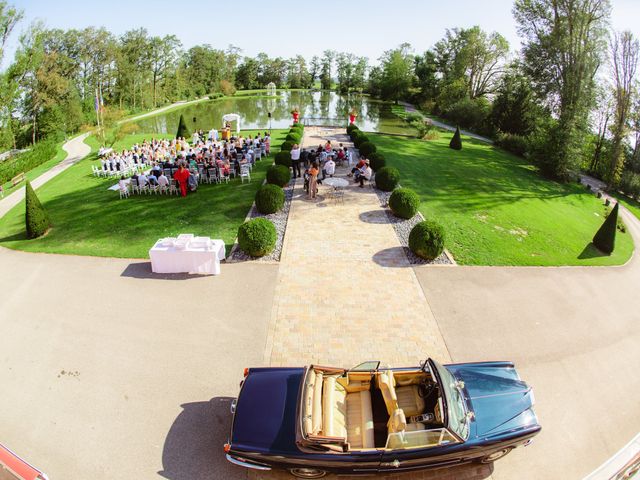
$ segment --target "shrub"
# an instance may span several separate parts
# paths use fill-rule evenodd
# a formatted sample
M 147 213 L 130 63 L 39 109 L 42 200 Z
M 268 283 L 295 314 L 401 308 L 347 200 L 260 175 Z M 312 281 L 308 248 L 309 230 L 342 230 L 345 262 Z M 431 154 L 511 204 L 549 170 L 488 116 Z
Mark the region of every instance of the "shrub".
M 26 207 L 25 218 L 27 237 L 31 239 L 39 237 L 46 233 L 51 224 L 48 214 L 40 202 L 28 179 L 25 186 L 25 197 Z
M 356 130 L 359 130 L 357 126 L 354 124 L 350 124 L 346 127 L 347 135 L 348 133 L 351 137 L 352 132 Z
M 304 131 L 304 126 L 302 123 L 299 123 L 292 125 L 291 130 L 297 130 L 301 132 Z
M 291 155 L 290 151 L 284 150 L 283 151 L 276 153 L 274 161 L 276 165 L 287 167 L 286 168 L 288 169 L 291 165 Z
M 621 190 L 629 196 L 636 198 L 640 195 L 640 174 L 635 173 L 628 170 L 623 172 L 621 177 L 619 186 Z
M 449 146 L 453 149 L 457 150 L 461 150 L 462 149 L 462 145 L 460 131 L 459 127 L 456 127 L 456 130 L 452 139 Z
M 281 146 L 281 151 L 286 151 L 290 152 L 295 142 L 287 141 L 285 141 Z
M 221 80 L 220 83 L 220 89 L 224 96 L 232 96 L 235 94 L 236 90 L 235 86 L 230 82 L 227 80 Z
M 353 142 L 355 146 L 355 147 L 359 149 L 362 144 L 369 142 L 368 138 L 364 133 L 360 132 L 353 138 Z
M 42 164 L 52 159 L 56 154 L 56 146 L 54 140 L 45 140 L 37 143 L 33 146 L 27 152 L 21 153 L 0 163 L 0 185 L 10 180 L 20 173 L 25 173 Z
M 284 206 L 284 201 L 285 199 L 283 189 L 277 185 L 267 183 L 260 187 L 256 193 L 255 198 L 256 207 L 259 212 L 263 214 L 271 214 L 276 212 Z
M 618 202 L 616 204 L 610 214 L 609 214 L 600 228 L 596 233 L 593 239 L 593 244 L 601 251 L 610 255 L 613 252 L 615 244 L 616 229 L 618 217 Z
M 472 99 L 464 98 L 449 107 L 444 114 L 445 118 L 449 119 L 454 124 L 477 131 L 485 133 L 489 133 L 487 127 L 490 123 L 489 118 L 491 111 L 491 105 L 486 99 L 482 98 Z
M 420 200 L 416 192 L 408 188 L 398 188 L 393 191 L 389 199 L 389 206 L 394 215 L 401 218 L 408 219 L 412 218 L 417 213 L 420 202 Z
M 380 190 L 388 192 L 394 190 L 398 183 L 399 183 L 400 175 L 399 171 L 396 168 L 384 166 L 376 172 L 375 181 L 376 185 Z
M 287 142 L 291 142 L 294 144 L 299 144 L 301 140 L 301 136 L 295 133 L 290 133 L 286 136 L 285 141 Z
M 271 252 L 275 248 L 277 237 L 277 233 L 274 224 L 265 218 L 256 218 L 242 224 L 238 230 L 238 242 L 240 247 L 244 252 L 253 257 L 261 257 Z
M 374 152 L 369 155 L 368 159 L 370 160 L 370 167 L 371 167 L 373 171 L 377 171 L 386 165 L 386 163 L 385 158 L 383 154 L 379 152 Z
M 269 167 L 266 174 L 266 178 L 268 183 L 282 187 L 286 186 L 289 182 L 291 178 L 291 174 L 289 168 L 286 166 L 281 164 L 277 164 Z
M 404 117 L 405 122 L 412 124 L 416 122 L 423 122 L 423 116 L 418 112 L 408 112 Z
M 520 156 L 524 156 L 528 149 L 528 145 L 527 138 L 521 135 L 512 134 L 508 133 L 499 133 L 495 141 L 496 145 L 516 155 Z
M 373 153 L 377 151 L 377 147 L 371 142 L 367 141 L 365 142 L 360 144 L 359 149 L 359 154 L 367 158 L 369 157 L 371 153 Z
M 441 225 L 431 220 L 426 220 L 415 225 L 409 235 L 409 248 L 418 256 L 427 260 L 432 260 L 440 256 L 444 248 L 445 232 Z
M 179 123 L 176 135 L 176 139 L 182 137 L 186 139 L 190 138 L 191 137 L 191 133 L 186 125 L 183 114 L 181 114 L 179 119 Z

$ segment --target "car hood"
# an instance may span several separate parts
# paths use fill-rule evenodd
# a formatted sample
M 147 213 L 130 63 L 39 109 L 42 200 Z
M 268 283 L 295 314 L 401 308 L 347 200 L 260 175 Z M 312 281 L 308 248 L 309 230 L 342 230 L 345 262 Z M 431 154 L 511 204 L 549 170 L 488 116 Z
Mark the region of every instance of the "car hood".
M 260 452 L 289 452 L 298 450 L 295 444 L 296 436 L 296 430 L 295 425 L 299 391 L 305 369 L 299 368 L 252 368 L 244 381 L 236 406 L 231 440 L 232 448 Z
M 464 381 L 466 394 L 475 416 L 476 435 L 481 436 L 493 435 L 537 425 L 537 419 L 533 411 L 534 399 L 533 391 L 518 375 L 512 363 L 496 362 L 484 364 L 461 365 L 451 370 L 455 376 Z

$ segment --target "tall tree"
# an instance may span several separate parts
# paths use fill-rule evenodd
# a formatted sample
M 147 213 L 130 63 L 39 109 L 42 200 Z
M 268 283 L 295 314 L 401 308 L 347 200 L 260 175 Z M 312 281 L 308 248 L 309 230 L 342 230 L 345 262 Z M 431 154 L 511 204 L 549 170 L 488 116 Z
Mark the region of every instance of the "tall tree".
M 164 80 L 169 72 L 174 68 L 179 54 L 179 50 L 181 47 L 181 43 L 175 35 L 167 35 L 163 37 L 152 37 L 149 42 L 149 50 L 151 57 L 151 62 L 150 62 L 152 78 L 153 105 L 154 109 L 157 105 L 158 83 Z
M 412 85 L 414 77 L 414 59 L 411 50 L 411 46 L 407 43 L 403 43 L 397 48 L 392 50 L 386 51 L 380 59 L 382 67 L 382 82 L 381 89 L 382 97 L 386 99 L 392 99 L 397 103 L 401 98 L 406 98 L 409 87 Z
M 4 54 L 4 47 L 9 37 L 17 24 L 23 17 L 23 12 L 10 5 L 4 0 L 0 0 L 0 61 L 2 61 Z
M 591 129 L 596 132 L 595 142 L 593 146 L 593 152 L 589 164 L 588 170 L 591 174 L 598 175 L 600 171 L 601 163 L 603 156 L 603 150 L 605 146 L 605 142 L 609 129 L 610 122 L 613 115 L 613 103 L 612 90 L 611 85 L 607 84 L 598 86 L 596 98 L 596 108 L 591 111 Z
M 326 50 L 323 54 L 321 61 L 321 71 L 320 75 L 321 87 L 324 90 L 330 90 L 332 85 L 332 68 L 334 60 L 336 56 L 336 52 L 332 50 Z
M 638 63 L 638 57 L 640 45 L 631 32 L 626 31 L 621 33 L 616 33 L 612 36 L 610 44 L 614 84 L 615 84 L 614 95 L 615 102 L 614 121 L 612 128 L 612 144 L 610 154 L 609 165 L 606 180 L 610 185 L 617 185 L 620 179 L 625 160 L 624 143 L 628 133 L 628 124 L 634 89 L 634 84 Z
M 544 152 L 538 159 L 543 173 L 557 178 L 568 179 L 579 158 L 589 111 L 594 99 L 594 78 L 601 63 L 605 46 L 604 40 L 610 12 L 609 0 L 516 0 L 513 11 L 520 34 L 526 42 L 523 48 L 524 60 L 527 73 L 531 78 L 538 94 L 554 109 L 558 119 L 557 124 L 549 131 Z

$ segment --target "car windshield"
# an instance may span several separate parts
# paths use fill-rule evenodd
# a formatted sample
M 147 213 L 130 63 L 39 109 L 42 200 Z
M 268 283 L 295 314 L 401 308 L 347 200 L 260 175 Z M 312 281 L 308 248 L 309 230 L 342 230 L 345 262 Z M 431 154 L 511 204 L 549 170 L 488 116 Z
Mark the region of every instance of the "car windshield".
M 443 366 L 432 360 L 442 381 L 441 390 L 445 396 L 447 407 L 448 425 L 451 430 L 464 440 L 467 439 L 469 432 L 469 423 L 464 400 L 462 396 L 461 389 L 455 377 Z

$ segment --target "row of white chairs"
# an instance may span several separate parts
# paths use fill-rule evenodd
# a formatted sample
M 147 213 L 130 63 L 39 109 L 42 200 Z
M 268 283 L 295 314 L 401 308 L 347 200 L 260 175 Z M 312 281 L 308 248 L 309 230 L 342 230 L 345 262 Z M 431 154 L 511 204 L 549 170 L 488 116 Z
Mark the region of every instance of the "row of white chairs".
M 94 176 L 104 178 L 110 178 L 119 177 L 123 176 L 128 177 L 132 176 L 136 171 L 141 171 L 145 168 L 145 164 L 135 164 L 120 170 L 105 170 L 101 169 L 94 165 L 92 167 L 92 172 Z

